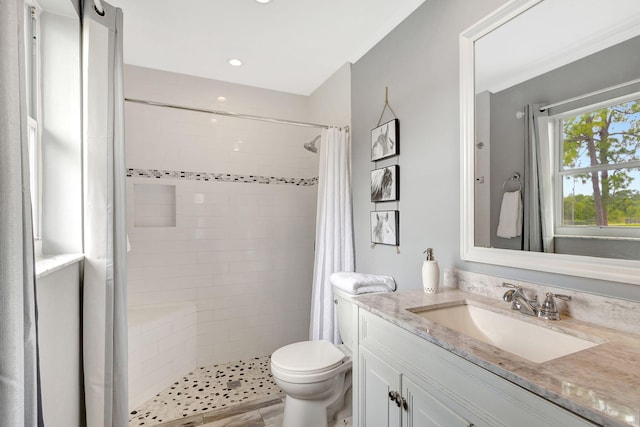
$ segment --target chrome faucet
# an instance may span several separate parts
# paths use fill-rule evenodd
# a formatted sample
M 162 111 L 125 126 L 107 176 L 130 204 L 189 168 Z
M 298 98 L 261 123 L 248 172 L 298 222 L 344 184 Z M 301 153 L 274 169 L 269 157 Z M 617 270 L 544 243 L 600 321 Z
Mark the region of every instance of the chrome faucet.
M 559 294 L 547 293 L 546 298 L 542 306 L 539 304 L 537 295 L 531 298 L 529 298 L 521 287 L 506 282 L 501 285 L 510 289 L 503 296 L 504 301 L 512 303 L 512 310 L 516 310 L 522 313 L 548 320 L 560 320 L 560 315 L 555 302 L 554 297 L 567 301 L 571 301 L 571 296 Z
M 537 295 L 531 298 L 529 298 L 521 287 L 508 283 L 503 283 L 502 287 L 512 288 L 503 294 L 503 300 L 512 303 L 511 310 L 517 310 L 524 314 L 538 317 L 540 310 L 540 306 Z

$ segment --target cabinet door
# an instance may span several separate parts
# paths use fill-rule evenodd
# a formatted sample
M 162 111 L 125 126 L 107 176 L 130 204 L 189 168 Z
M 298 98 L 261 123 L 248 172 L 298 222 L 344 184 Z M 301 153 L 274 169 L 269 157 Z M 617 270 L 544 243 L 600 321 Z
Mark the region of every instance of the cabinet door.
M 401 393 L 400 373 L 365 349 L 360 347 L 359 371 L 360 381 L 360 396 L 359 400 L 360 425 L 368 427 L 401 427 L 401 408 L 390 397 L 390 393 Z
M 403 396 L 406 400 L 407 406 L 403 422 L 403 427 L 453 427 L 460 426 L 469 427 L 474 425 L 452 411 L 426 391 L 404 376 L 402 378 L 403 392 Z

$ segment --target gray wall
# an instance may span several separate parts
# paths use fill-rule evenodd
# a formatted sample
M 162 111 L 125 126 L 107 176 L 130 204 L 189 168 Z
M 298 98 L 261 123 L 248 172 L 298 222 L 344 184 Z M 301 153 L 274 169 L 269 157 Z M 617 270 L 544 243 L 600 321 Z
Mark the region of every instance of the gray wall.
M 636 300 L 640 301 L 640 287 L 475 263 L 461 262 L 459 252 L 460 222 L 459 133 L 459 33 L 503 4 L 503 0 L 428 0 L 352 67 L 352 95 L 354 222 L 357 271 L 392 275 L 396 278 L 400 290 L 421 289 L 422 251 L 427 247 L 433 247 L 441 268 L 456 267 L 470 271 L 547 284 Z M 369 171 L 376 167 L 370 160 L 370 129 L 375 127 L 384 103 L 385 86 L 389 86 L 389 101 L 400 120 L 400 157 L 377 163 L 377 167 L 398 162 L 400 166 L 401 199 L 397 205 L 400 212 L 400 253 L 393 247 L 379 245 L 371 249 L 369 230 L 369 212 L 376 208 L 369 200 Z M 396 209 L 396 203 L 378 204 L 377 210 Z
M 592 239 L 576 236 L 563 236 L 554 238 L 554 247 L 555 253 L 579 255 L 607 258 L 633 260 L 640 260 L 640 245 L 637 241 L 631 240 L 605 239 L 605 238 Z

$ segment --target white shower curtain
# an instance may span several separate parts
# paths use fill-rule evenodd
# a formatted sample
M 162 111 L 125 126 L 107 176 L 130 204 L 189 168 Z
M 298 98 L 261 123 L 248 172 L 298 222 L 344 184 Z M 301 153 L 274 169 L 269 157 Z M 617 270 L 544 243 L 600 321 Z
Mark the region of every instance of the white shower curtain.
M 20 0 L 0 0 L 0 121 L 0 426 L 34 427 L 43 425 L 40 392 L 37 335 L 37 311 L 36 307 L 32 221 L 29 181 L 29 167 L 27 147 L 27 124 L 23 28 L 24 2 Z
M 348 131 L 341 129 L 331 128 L 322 132 L 320 152 L 316 226 L 316 242 L 311 313 L 310 340 L 327 340 L 337 344 L 340 343 L 340 338 L 329 278 L 332 273 L 340 271 L 354 271 L 354 259 L 351 188 L 351 149 Z
M 83 11 L 83 157 L 84 193 L 84 243 L 85 257 L 83 287 L 83 359 L 86 413 L 87 426 L 128 426 L 127 312 L 126 290 L 126 232 L 124 135 L 122 39 L 122 11 L 103 2 L 105 13 L 102 17 L 95 11 L 93 0 L 85 0 Z

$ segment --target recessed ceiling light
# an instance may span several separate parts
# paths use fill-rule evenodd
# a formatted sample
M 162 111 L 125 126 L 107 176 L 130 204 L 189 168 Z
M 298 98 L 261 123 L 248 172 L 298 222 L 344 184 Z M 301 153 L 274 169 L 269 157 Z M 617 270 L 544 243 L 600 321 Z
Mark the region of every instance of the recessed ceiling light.
M 221 102 L 225 102 L 226 101 L 226 97 L 222 96 L 218 96 L 217 99 L 217 100 Z
M 264 4 L 270 3 L 269 2 L 272 0 L 255 0 L 259 3 Z
M 242 65 L 242 61 L 241 60 L 236 58 L 229 59 L 229 64 L 233 66 L 238 67 Z

